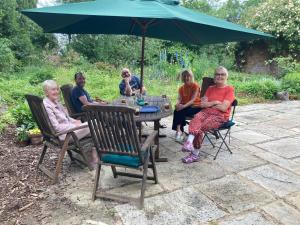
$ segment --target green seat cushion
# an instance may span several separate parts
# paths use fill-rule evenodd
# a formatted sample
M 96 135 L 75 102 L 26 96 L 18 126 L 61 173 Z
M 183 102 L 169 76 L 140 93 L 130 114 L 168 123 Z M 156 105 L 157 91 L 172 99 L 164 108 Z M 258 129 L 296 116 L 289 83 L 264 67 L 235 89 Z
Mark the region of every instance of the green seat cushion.
M 139 158 L 140 157 L 134 156 L 130 156 L 114 154 L 103 154 L 101 159 L 102 159 L 103 162 L 106 163 L 121 165 L 125 166 L 132 167 L 136 168 L 142 165 L 142 163 Z
M 234 125 L 236 125 L 234 124 L 236 123 L 231 120 L 228 121 L 222 124 L 220 128 L 218 129 L 228 129 Z

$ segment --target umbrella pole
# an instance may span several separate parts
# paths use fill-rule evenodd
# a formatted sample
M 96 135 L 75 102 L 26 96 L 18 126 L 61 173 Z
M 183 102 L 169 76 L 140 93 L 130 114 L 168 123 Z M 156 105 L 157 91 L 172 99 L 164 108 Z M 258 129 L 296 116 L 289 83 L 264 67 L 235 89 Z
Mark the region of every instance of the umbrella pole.
M 141 75 L 140 79 L 141 83 L 140 89 L 140 93 L 142 93 L 143 87 L 143 83 L 144 67 L 144 56 L 145 40 L 145 34 L 143 34 L 142 39 L 142 44 L 141 59 Z

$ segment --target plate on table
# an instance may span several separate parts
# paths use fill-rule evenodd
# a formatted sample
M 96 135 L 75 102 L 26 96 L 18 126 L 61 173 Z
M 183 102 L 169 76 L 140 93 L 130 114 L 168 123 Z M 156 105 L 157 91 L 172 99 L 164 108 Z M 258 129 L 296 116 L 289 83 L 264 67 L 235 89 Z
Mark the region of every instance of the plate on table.
M 143 106 L 142 108 L 141 106 L 140 113 L 153 113 L 161 111 L 159 110 L 161 109 L 157 106 Z

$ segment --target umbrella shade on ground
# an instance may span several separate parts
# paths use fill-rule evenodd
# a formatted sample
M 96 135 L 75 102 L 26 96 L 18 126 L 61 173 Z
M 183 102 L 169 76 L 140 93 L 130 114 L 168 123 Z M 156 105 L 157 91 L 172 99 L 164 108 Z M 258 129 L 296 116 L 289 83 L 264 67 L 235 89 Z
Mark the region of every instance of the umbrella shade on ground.
M 271 35 L 251 29 L 188 9 L 179 5 L 179 1 L 173 0 L 98 0 L 86 2 L 65 4 L 57 6 L 24 10 L 22 12 L 43 28 L 45 32 L 52 33 L 79 34 L 117 34 L 142 36 L 141 80 L 143 80 L 144 51 L 145 37 L 149 37 L 193 44 L 208 44 L 224 42 L 241 41 L 272 37 Z

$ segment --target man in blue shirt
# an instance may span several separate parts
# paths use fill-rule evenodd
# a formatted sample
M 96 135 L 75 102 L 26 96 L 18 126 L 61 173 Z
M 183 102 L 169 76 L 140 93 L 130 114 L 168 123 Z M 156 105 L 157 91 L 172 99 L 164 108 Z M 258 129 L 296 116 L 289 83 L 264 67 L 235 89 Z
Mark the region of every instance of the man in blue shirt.
M 140 92 L 141 85 L 140 80 L 137 76 L 131 74 L 130 70 L 127 68 L 123 68 L 121 74 L 122 78 L 123 78 L 119 85 L 120 93 L 122 95 L 131 96 L 136 94 Z M 145 94 L 145 89 L 143 86 L 142 90 L 142 94 Z
M 99 101 L 101 102 L 95 101 L 90 97 L 90 96 L 88 92 L 84 89 L 85 83 L 85 77 L 83 73 L 81 72 L 79 72 L 74 75 L 74 78 L 76 85 L 72 90 L 71 97 L 71 101 L 75 110 L 76 110 L 76 113 L 81 113 L 82 111 L 82 106 L 86 105 L 97 104 L 107 104 L 103 101 Z

